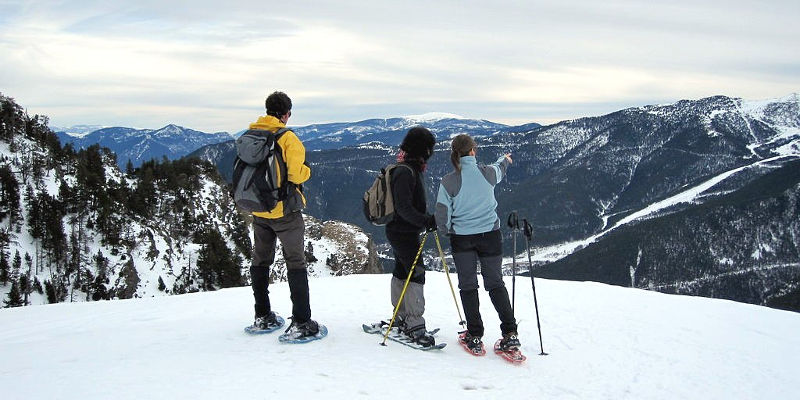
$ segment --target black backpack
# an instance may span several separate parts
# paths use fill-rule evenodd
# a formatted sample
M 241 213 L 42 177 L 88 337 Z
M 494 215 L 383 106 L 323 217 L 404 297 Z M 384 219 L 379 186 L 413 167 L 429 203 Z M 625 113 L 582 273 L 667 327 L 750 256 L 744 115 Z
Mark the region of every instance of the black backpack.
M 237 155 L 234 164 L 232 193 L 235 203 L 241 209 L 248 212 L 268 212 L 274 209 L 278 203 L 286 198 L 286 185 L 277 186 L 277 182 L 286 183 L 286 164 L 280 147 L 277 143 L 284 132 L 289 131 L 289 128 L 282 128 L 274 133 L 267 130 L 251 129 L 247 131 L 236 140 L 235 144 Z
M 414 170 L 409 166 L 405 164 L 390 164 L 381 170 L 371 186 L 364 194 L 363 199 L 363 211 L 366 219 L 374 225 L 380 226 L 385 225 L 394 219 L 395 211 L 394 202 L 391 187 L 391 171 L 395 168 L 402 166 L 410 170 L 414 175 Z

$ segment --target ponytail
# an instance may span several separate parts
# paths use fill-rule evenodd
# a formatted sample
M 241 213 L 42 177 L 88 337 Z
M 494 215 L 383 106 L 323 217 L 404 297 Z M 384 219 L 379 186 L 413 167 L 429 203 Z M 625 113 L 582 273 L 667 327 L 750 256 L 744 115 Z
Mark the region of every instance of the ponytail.
M 451 146 L 451 157 L 450 155 L 451 162 L 457 171 L 461 171 L 460 158 L 469 155 L 470 151 L 477 147 L 475 142 L 468 134 L 460 134 L 453 138 Z

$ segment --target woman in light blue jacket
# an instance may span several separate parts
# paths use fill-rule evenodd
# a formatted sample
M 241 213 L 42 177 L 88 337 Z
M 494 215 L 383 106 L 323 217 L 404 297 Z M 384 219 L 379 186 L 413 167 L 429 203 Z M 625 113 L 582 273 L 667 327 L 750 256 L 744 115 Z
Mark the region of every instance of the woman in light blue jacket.
M 479 309 L 477 266 L 479 261 L 484 285 L 501 321 L 500 327 L 503 335 L 500 345 L 503 350 L 518 349 L 520 345 L 517 335 L 517 325 L 502 275 L 502 240 L 500 230 L 500 221 L 496 212 L 497 202 L 494 196 L 494 188 L 502 179 L 508 166 L 513 162 L 509 154 L 499 157 L 495 163 L 488 165 L 478 164 L 475 156 L 478 146 L 469 135 L 463 134 L 452 139 L 451 152 L 451 161 L 456 170 L 443 177 L 438 193 L 435 216 L 439 232 L 450 237 L 452 253 L 459 279 L 459 288 L 467 324 L 467 330 L 459 334 L 462 344 L 475 355 L 484 355 L 485 351 L 482 340 L 484 328 Z

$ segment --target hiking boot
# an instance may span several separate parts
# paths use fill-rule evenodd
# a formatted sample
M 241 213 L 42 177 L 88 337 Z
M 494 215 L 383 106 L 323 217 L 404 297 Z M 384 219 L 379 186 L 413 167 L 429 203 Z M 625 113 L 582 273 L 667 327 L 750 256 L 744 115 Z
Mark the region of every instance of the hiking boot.
M 396 317 L 392 326 L 393 329 L 395 329 L 399 332 L 406 332 L 407 328 L 407 326 L 403 318 L 398 316 L 399 317 Z M 382 321 L 382 323 L 384 323 L 388 328 L 389 322 L 385 322 L 387 321 L 391 321 L 391 319 L 387 319 L 386 321 Z
M 518 335 L 516 331 L 512 331 L 503 334 L 503 338 L 500 340 L 499 347 L 502 351 L 518 350 L 521 345 L 518 339 Z
M 424 326 L 406 334 L 411 340 L 411 341 L 423 347 L 430 347 L 435 345 L 435 338 L 427 332 Z
M 464 331 L 459 337 L 461 343 L 465 345 L 470 351 L 476 354 L 479 354 L 485 351 L 484 350 L 483 343 L 480 336 L 475 336 L 471 335 L 468 331 Z
M 260 330 L 267 330 L 276 328 L 280 325 L 277 319 L 277 315 L 275 312 L 271 312 L 266 315 L 258 317 L 256 317 L 254 322 L 253 327 Z
M 319 326 L 317 322 L 313 320 L 309 320 L 304 322 L 298 322 L 292 318 L 292 322 L 285 332 L 286 336 L 291 339 L 299 339 L 303 338 L 317 335 L 319 331 Z

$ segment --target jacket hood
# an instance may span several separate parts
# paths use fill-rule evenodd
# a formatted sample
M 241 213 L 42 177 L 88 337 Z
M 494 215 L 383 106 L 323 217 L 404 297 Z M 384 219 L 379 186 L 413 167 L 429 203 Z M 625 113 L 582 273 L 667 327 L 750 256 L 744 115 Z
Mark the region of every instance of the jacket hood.
M 281 128 L 285 127 L 285 124 L 281 122 L 278 118 L 269 115 L 265 115 L 258 118 L 256 122 L 250 124 L 249 129 L 261 129 L 270 130 L 274 132 Z

